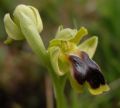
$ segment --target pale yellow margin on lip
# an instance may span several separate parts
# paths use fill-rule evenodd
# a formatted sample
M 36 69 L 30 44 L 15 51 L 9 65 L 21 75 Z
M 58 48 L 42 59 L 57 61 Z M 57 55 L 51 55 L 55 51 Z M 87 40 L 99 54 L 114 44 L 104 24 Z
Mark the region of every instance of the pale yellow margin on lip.
M 87 87 L 88 85 L 88 90 L 89 90 L 91 94 L 96 95 L 102 94 L 102 93 L 110 90 L 110 88 L 107 84 L 103 85 L 100 85 L 100 87 L 96 89 L 91 88 L 90 84 L 87 82 L 86 83 Z

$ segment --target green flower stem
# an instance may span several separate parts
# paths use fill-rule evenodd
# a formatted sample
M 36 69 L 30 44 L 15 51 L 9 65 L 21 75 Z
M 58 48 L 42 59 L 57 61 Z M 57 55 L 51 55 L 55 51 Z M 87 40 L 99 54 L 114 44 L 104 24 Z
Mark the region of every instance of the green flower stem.
M 41 62 L 45 65 L 47 62 L 47 58 L 46 55 L 47 57 L 47 52 L 43 43 L 41 37 L 38 32 L 34 26 L 28 23 L 29 24 L 25 24 L 27 23 L 25 21 L 21 21 L 21 25 L 22 31 L 28 43 L 32 49 L 40 59 Z M 27 26 L 25 25 L 29 25 Z
M 53 69 L 49 67 L 48 69 L 50 70 L 48 70 L 52 80 L 54 88 L 55 95 L 57 106 L 57 108 L 67 108 L 66 99 L 64 93 L 64 89 L 66 78 L 65 76 L 60 77 L 56 75 Z

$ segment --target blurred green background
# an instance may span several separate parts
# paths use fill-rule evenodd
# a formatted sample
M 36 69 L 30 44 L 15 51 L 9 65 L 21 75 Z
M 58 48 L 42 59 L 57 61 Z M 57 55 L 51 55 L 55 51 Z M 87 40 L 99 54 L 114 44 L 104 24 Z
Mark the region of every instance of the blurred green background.
M 7 35 L 4 28 L 3 19 L 4 15 L 9 12 L 12 13 L 15 7 L 19 4 L 25 4 L 34 6 L 39 9 L 44 25 L 44 29 L 41 35 L 43 39 L 46 46 L 47 47 L 49 40 L 53 38 L 58 26 L 62 24 L 64 27 L 73 28 L 79 28 L 84 25 L 89 31 L 89 36 L 93 35 L 97 35 L 99 38 L 99 44 L 96 53 L 94 57 L 95 61 L 99 64 L 111 88 L 111 90 L 107 93 L 103 94 L 99 96 L 93 96 L 86 92 L 82 94 L 76 94 L 70 87 L 68 81 L 65 90 L 66 97 L 69 104 L 70 102 L 69 108 L 120 108 L 120 26 L 120 0 L 0 0 L 0 108 L 52 108 L 56 106 L 55 101 L 51 84 L 49 77 L 45 69 L 39 65 L 41 64 L 35 55 L 34 55 L 29 47 L 25 41 L 15 42 L 11 45 L 7 46 L 2 43 L 6 39 Z

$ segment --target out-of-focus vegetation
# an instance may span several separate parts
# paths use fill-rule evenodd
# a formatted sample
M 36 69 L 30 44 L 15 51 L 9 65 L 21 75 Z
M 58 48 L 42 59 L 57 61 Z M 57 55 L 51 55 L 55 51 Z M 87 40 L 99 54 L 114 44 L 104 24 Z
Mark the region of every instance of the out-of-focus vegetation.
M 90 35 L 96 34 L 99 38 L 99 43 L 98 48 L 96 54 L 94 58 L 98 63 L 100 65 L 103 72 L 111 88 L 110 92 L 99 96 L 92 96 L 86 92 L 82 94 L 77 94 L 68 86 L 66 86 L 65 92 L 69 103 L 71 103 L 70 107 L 73 108 L 120 108 L 120 60 L 120 26 L 119 28 L 120 22 L 120 0 L 0 0 L 0 108 L 47 108 L 52 108 L 54 105 L 55 107 L 53 94 L 51 88 L 51 84 L 46 72 L 47 71 L 40 66 L 40 62 L 32 52 L 29 47 L 24 41 L 20 42 L 15 42 L 11 45 L 7 46 L 2 43 L 7 37 L 4 29 L 3 20 L 4 15 L 8 12 L 12 12 L 17 5 L 22 3 L 32 5 L 39 9 L 39 11 L 43 20 L 44 28 L 43 32 L 41 34 L 47 48 L 49 40 L 54 37 L 56 31 L 58 26 L 62 24 L 65 27 L 78 28 L 84 25 L 89 31 Z

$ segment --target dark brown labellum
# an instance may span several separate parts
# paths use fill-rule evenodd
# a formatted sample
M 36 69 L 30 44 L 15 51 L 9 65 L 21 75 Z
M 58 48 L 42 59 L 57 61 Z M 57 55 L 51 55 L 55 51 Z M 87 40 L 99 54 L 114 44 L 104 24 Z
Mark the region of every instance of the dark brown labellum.
M 88 55 L 84 52 L 81 52 L 81 56 L 79 57 L 74 55 L 70 55 L 69 58 L 70 62 L 71 61 L 73 68 L 73 73 L 74 77 L 80 85 L 81 84 L 82 84 L 86 82 L 87 81 L 93 89 L 95 89 L 99 87 L 100 85 L 104 85 L 105 83 L 104 77 L 101 72 L 99 67 L 94 61 L 90 59 Z

